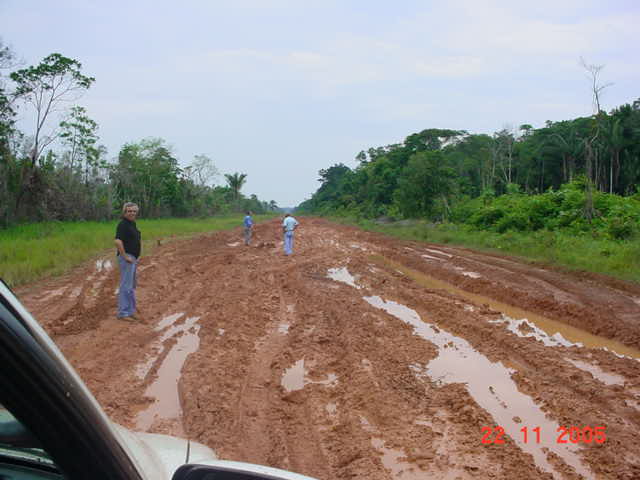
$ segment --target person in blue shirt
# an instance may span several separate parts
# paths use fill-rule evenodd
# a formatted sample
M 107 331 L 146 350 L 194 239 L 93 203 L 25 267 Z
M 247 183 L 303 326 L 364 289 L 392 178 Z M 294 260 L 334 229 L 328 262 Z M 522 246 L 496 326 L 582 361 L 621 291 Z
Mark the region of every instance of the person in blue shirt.
M 287 213 L 284 218 L 282 226 L 284 234 L 284 249 L 285 255 L 291 255 L 293 250 L 294 231 L 299 224 L 297 220 L 289 214 Z
M 252 230 L 253 224 L 252 215 L 251 211 L 247 211 L 245 216 L 244 219 L 244 237 L 245 245 L 249 245 L 251 240 L 252 234 Z

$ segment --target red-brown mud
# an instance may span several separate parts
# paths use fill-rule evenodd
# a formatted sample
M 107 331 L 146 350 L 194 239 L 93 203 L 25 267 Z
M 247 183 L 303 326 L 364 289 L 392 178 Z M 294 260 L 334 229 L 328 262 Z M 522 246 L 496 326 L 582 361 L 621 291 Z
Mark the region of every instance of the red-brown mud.
M 569 273 L 466 249 L 401 241 L 320 220 L 303 218 L 296 234 L 294 255 L 283 256 L 280 229 L 276 220 L 257 226 L 252 247 L 242 245 L 240 229 L 163 243 L 141 261 L 138 280 L 138 299 L 144 324 L 116 320 L 117 263 L 106 256 L 62 276 L 18 289 L 18 296 L 52 336 L 113 420 L 127 427 L 188 437 L 211 446 L 221 458 L 271 465 L 323 479 L 524 479 L 555 478 L 640 479 L 640 362 L 629 357 L 640 349 L 640 287 L 599 276 Z M 498 306 L 505 304 L 575 328 L 605 345 L 614 340 L 628 349 L 623 357 L 605 349 L 579 346 L 532 322 L 511 325 Z M 558 445 L 556 427 L 606 427 L 606 441 L 597 444 L 586 432 L 577 444 Z M 505 428 L 504 443 L 482 444 L 483 427 L 497 427 L 498 417 Z M 182 414 L 173 407 L 148 409 L 177 393 Z M 534 428 L 541 427 L 542 443 L 535 446 Z M 524 446 L 521 429 L 528 427 L 529 440 Z M 440 288 L 433 279 L 447 282 L 452 288 Z M 196 350 L 181 359 L 178 349 Z

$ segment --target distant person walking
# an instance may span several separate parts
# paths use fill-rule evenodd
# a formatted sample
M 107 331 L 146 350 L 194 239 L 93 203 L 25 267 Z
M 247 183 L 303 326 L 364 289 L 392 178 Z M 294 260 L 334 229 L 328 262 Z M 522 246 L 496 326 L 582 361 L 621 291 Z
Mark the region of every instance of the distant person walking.
M 136 282 L 136 270 L 141 251 L 141 234 L 136 225 L 136 219 L 139 211 L 138 206 L 134 203 L 125 203 L 122 212 L 122 218 L 117 227 L 115 238 L 115 244 L 117 248 L 117 254 L 120 273 L 120 280 L 118 296 L 118 318 L 126 320 L 140 320 L 136 315 L 136 300 L 135 296 Z
M 284 219 L 282 224 L 284 235 L 284 252 L 287 256 L 293 254 L 294 231 L 299 224 L 297 220 L 289 214 L 287 213 Z
M 250 243 L 252 236 L 252 230 L 253 226 L 252 213 L 251 211 L 247 211 L 245 216 L 244 219 L 244 241 L 246 246 L 250 245 Z

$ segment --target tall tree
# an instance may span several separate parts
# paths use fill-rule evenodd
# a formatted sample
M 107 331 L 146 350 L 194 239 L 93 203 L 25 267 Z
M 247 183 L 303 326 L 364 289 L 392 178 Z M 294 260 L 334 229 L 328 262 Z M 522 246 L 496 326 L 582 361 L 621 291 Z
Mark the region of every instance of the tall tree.
M 31 162 L 33 166 L 43 150 L 57 137 L 53 132 L 49 133 L 45 130 L 47 123 L 53 113 L 60 110 L 66 103 L 77 98 L 92 85 L 96 78 L 86 76 L 81 73 L 82 63 L 55 53 L 46 57 L 39 65 L 30 67 L 11 73 L 10 77 L 17 85 L 14 95 L 27 101 L 35 110 L 34 140 L 31 155 Z
M 97 143 L 99 138 L 97 134 L 98 126 L 96 122 L 87 116 L 85 107 L 76 106 L 72 108 L 68 117 L 60 123 L 60 137 L 63 143 L 69 148 L 67 160 L 71 171 L 75 171 L 77 167 L 83 173 L 85 184 L 89 179 L 89 170 L 97 165 L 100 153 Z
M 8 151 L 9 136 L 13 130 L 15 113 L 13 98 L 6 90 L 6 83 L 3 71 L 15 65 L 15 55 L 9 47 L 3 44 L 0 38 L 0 155 Z
M 232 174 L 225 174 L 226 180 L 233 193 L 234 200 L 238 200 L 240 196 L 240 191 L 246 181 L 247 174 L 236 173 Z
M 179 177 L 181 170 L 171 148 L 162 138 L 149 138 L 139 142 L 126 144 L 120 151 L 117 164 L 112 169 L 111 177 L 117 192 L 119 203 L 130 201 L 136 201 L 147 215 L 152 217 L 157 216 L 168 215 L 175 212 L 182 204 Z
M 6 90 L 6 84 L 3 70 L 14 67 L 14 60 L 15 56 L 12 50 L 0 40 L 0 223 L 5 226 L 9 225 L 12 199 L 11 195 L 12 185 L 15 181 L 17 171 L 15 159 L 12 154 L 10 146 L 10 141 L 11 137 L 14 132 L 15 118 L 16 113 L 13 104 L 13 98 Z
M 442 152 L 437 151 L 431 152 L 421 152 L 413 154 L 398 180 L 398 188 L 396 192 L 396 200 L 401 211 L 405 216 L 412 217 L 426 216 L 432 213 L 434 203 L 437 198 L 445 196 L 450 192 L 455 172 L 444 164 Z
M 580 57 L 580 62 L 582 66 L 587 72 L 589 80 L 591 85 L 593 106 L 595 110 L 594 120 L 591 135 L 584 139 L 587 180 L 584 211 L 585 217 L 590 223 L 595 214 L 595 210 L 593 204 L 593 187 L 598 185 L 598 175 L 599 171 L 598 156 L 596 141 L 601 134 L 603 118 L 606 114 L 602 111 L 600 101 L 601 95 L 603 90 L 611 85 L 611 83 L 604 84 L 600 83 L 600 74 L 605 65 L 587 64 L 584 58 Z
M 208 186 L 212 186 L 220 173 L 218 169 L 211 158 L 203 154 L 195 155 L 191 165 L 185 168 L 185 175 L 195 184 L 201 187 Z
M 37 190 L 39 186 L 37 180 L 39 176 L 34 176 L 37 161 L 46 147 L 56 139 L 57 131 L 48 129 L 48 122 L 53 114 L 60 111 L 71 101 L 76 99 L 89 88 L 96 79 L 81 74 L 81 63 L 76 60 L 65 57 L 57 53 L 53 53 L 44 58 L 42 62 L 38 65 L 19 70 L 10 74 L 10 78 L 16 85 L 14 97 L 25 101 L 33 107 L 35 112 L 33 142 L 29 156 L 29 161 L 23 166 L 20 190 L 16 198 L 16 211 L 18 211 L 21 202 L 27 190 Z

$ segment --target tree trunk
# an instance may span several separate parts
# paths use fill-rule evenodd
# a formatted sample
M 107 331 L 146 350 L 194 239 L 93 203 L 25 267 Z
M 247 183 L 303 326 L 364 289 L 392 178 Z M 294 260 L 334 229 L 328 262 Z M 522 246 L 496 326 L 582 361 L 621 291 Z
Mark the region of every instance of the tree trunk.
M 609 181 L 609 193 L 612 194 L 613 192 L 613 167 L 614 157 L 615 156 L 611 155 L 610 162 Z

